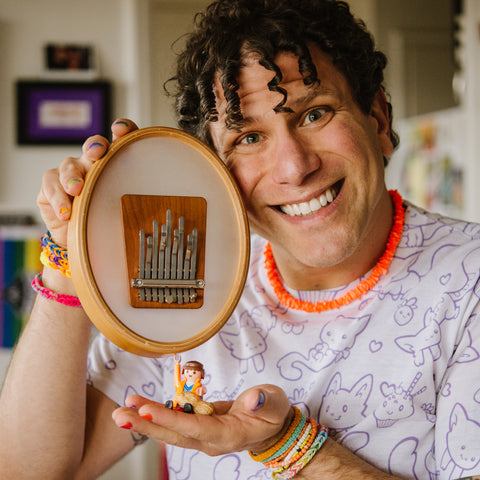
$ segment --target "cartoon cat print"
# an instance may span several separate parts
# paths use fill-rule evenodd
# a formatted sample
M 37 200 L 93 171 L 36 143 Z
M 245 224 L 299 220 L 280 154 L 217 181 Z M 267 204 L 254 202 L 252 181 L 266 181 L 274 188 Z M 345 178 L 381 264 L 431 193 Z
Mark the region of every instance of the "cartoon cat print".
M 332 321 L 326 324 L 322 329 L 320 335 L 320 342 L 310 349 L 307 356 L 299 352 L 293 352 L 289 353 L 280 359 L 277 363 L 281 376 L 288 380 L 299 380 L 303 375 L 303 371 L 307 369 L 311 371 L 318 372 L 332 364 L 348 357 L 355 343 L 357 336 L 361 334 L 366 327 L 372 315 L 365 315 L 358 318 L 340 315 Z
M 373 379 L 372 375 L 368 374 L 359 379 L 350 389 L 342 387 L 342 377 L 339 371 L 333 375 L 324 394 L 320 407 L 319 421 L 335 429 L 336 432 L 342 432 L 347 431 L 359 422 L 363 416 L 364 419 L 368 400 L 372 391 Z
M 431 355 L 434 361 L 440 358 L 441 350 L 439 345 L 441 340 L 441 328 L 435 317 L 435 314 L 432 308 L 429 308 L 425 314 L 424 319 L 424 327 L 419 330 L 415 335 L 410 335 L 398 337 L 395 341 L 399 348 L 408 353 L 412 354 L 414 363 L 417 366 L 422 366 L 425 362 L 425 353 L 429 352 Z
M 480 424 L 476 421 L 468 417 L 467 411 L 460 403 L 456 403 L 451 411 L 449 423 L 449 431 L 447 434 L 447 446 L 442 456 L 441 463 L 442 470 L 451 470 L 449 478 L 451 480 L 460 478 L 471 473 L 478 473 L 480 461 L 480 444 L 477 442 L 469 442 L 468 438 L 479 438 L 480 432 Z
M 264 354 L 267 349 L 266 339 L 269 331 L 276 323 L 276 316 L 265 306 L 255 307 L 251 312 L 246 311 L 241 314 L 238 324 L 232 320 L 228 322 L 219 336 L 224 345 L 239 362 L 240 373 L 244 374 L 248 371 L 249 365 L 252 364 L 256 372 L 260 372 L 264 370 L 265 366 Z

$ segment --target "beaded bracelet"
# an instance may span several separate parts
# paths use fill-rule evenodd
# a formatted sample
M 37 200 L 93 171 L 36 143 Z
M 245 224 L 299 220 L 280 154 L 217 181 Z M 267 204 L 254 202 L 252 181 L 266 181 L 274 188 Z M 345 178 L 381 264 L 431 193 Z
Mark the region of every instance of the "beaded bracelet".
M 319 450 L 323 444 L 326 440 L 328 435 L 328 428 L 322 425 L 312 444 L 306 452 L 300 457 L 298 461 L 287 467 L 282 468 L 272 471 L 272 478 L 275 480 L 288 480 L 292 478 L 301 470 L 306 466 Z
M 42 264 L 48 267 L 56 269 L 69 278 L 71 278 L 71 275 L 69 265 L 67 249 L 61 247 L 54 242 L 49 231 L 47 231 L 41 238 L 42 252 L 41 250 L 40 260 Z
M 308 431 L 305 436 L 299 437 L 296 442 L 295 446 L 286 457 L 278 459 L 265 465 L 270 468 L 276 469 L 283 468 L 287 468 L 301 458 L 311 446 L 314 442 L 317 432 L 317 424 L 313 420 L 309 418 L 308 421 L 309 426 Z
M 50 300 L 54 300 L 59 303 L 63 305 L 70 306 L 81 307 L 80 300 L 75 296 L 68 295 L 62 294 L 58 294 L 43 286 L 41 274 L 39 272 L 34 278 L 31 283 L 33 290 L 41 295 L 45 298 Z
M 287 431 L 279 441 L 275 445 L 265 452 L 258 454 L 254 454 L 253 452 L 249 452 L 251 458 L 258 462 L 262 462 L 271 457 L 276 458 L 277 451 L 283 447 L 285 443 L 294 443 L 296 439 L 293 435 L 293 433 L 302 419 L 302 414 L 297 406 L 293 406 L 294 413 L 294 417 Z
M 264 465 L 269 466 L 268 463 L 277 461 L 282 458 L 286 456 L 295 446 L 295 440 L 302 435 L 305 430 L 308 426 L 306 417 L 302 413 L 301 416 L 300 421 L 288 440 L 273 454 L 269 457 L 263 460 Z
M 297 407 L 293 406 L 294 416 L 287 431 L 275 445 L 265 452 L 258 454 L 249 453 L 254 460 L 263 462 L 264 466 L 271 469 L 273 478 L 278 480 L 291 479 L 309 462 L 322 446 L 328 435 L 328 428 L 322 425 L 318 425 L 313 419 L 305 417 Z

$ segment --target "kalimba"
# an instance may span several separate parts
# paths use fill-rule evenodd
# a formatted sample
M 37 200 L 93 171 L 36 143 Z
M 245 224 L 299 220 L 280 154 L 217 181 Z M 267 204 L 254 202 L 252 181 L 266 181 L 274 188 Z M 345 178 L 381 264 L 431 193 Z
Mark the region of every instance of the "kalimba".
M 175 129 L 164 127 L 149 127 L 131 133 L 113 143 L 105 156 L 88 171 L 82 194 L 74 200 L 68 238 L 68 250 L 73 282 L 84 309 L 98 329 L 117 346 L 134 354 L 153 357 L 182 352 L 195 347 L 211 338 L 227 321 L 239 300 L 245 283 L 249 260 L 249 231 L 245 211 L 237 185 L 227 168 L 211 149 L 190 135 Z

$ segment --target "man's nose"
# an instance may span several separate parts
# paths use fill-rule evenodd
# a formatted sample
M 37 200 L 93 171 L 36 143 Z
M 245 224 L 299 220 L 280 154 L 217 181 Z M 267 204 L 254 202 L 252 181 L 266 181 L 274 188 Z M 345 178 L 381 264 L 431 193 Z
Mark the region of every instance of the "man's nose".
M 275 160 L 273 174 L 274 182 L 281 184 L 302 185 L 306 178 L 320 167 L 322 161 L 310 142 L 306 142 L 301 136 L 289 131 L 284 131 L 278 138 L 275 153 Z

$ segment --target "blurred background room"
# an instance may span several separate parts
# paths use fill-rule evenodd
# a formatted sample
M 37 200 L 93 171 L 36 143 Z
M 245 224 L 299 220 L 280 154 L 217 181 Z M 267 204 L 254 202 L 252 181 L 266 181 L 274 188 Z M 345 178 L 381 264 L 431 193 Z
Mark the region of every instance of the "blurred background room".
M 36 202 L 43 172 L 58 165 L 65 157 L 78 155 L 83 139 L 93 131 L 98 133 L 116 117 L 129 117 L 142 127 L 154 125 L 175 126 L 170 101 L 164 94 L 163 83 L 170 76 L 172 60 L 182 42 L 181 33 L 189 30 L 195 13 L 211 2 L 204 0 L 0 0 L 0 112 L 2 123 L 0 136 L 0 384 L 3 380 L 14 345 L 28 314 L 33 297 L 30 287 L 30 279 L 40 269 L 38 240 L 44 229 L 38 216 Z M 480 191 L 475 183 L 479 176 L 480 56 L 480 0 L 350 0 L 351 9 L 364 19 L 376 38 L 378 46 L 389 58 L 386 83 L 394 108 L 394 125 L 400 135 L 400 147 L 393 156 L 387 171 L 388 186 L 399 190 L 406 199 L 432 210 L 472 221 L 480 221 Z M 158 447 L 154 441 L 136 449 L 101 479 L 106 480 L 152 480 L 157 478 Z

